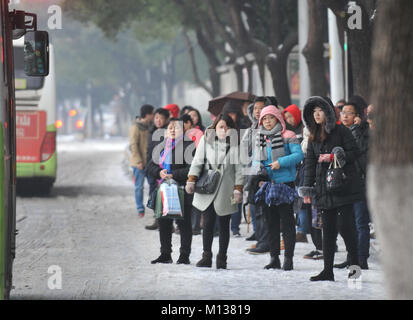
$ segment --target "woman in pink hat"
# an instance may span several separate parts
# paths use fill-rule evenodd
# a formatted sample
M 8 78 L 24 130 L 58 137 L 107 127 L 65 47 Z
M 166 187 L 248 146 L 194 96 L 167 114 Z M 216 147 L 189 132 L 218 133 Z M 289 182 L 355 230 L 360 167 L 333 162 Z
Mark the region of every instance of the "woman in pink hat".
M 269 176 L 270 182 L 265 182 L 255 195 L 256 204 L 261 205 L 268 224 L 271 260 L 265 269 L 280 269 L 281 265 L 279 257 L 280 251 L 280 222 L 283 226 L 283 236 L 285 244 L 285 256 L 283 266 L 283 270 L 292 270 L 296 236 L 295 226 L 295 222 L 292 204 L 297 195 L 294 189 L 294 183 L 296 176 L 296 166 L 303 158 L 303 153 L 300 145 L 295 133 L 286 129 L 286 124 L 280 111 L 275 106 L 271 105 L 264 108 L 260 114 L 258 134 L 256 134 L 254 164 L 265 168 Z

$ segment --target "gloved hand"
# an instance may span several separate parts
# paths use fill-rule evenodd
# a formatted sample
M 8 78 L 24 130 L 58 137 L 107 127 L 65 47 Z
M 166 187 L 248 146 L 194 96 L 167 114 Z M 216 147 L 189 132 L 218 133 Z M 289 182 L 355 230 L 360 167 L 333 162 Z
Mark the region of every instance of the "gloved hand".
M 234 202 L 237 204 L 242 203 L 243 199 L 243 193 L 238 190 L 234 190 L 233 194 Z
M 186 184 L 185 189 L 188 194 L 193 194 L 195 191 L 195 182 L 189 182 L 189 180 Z

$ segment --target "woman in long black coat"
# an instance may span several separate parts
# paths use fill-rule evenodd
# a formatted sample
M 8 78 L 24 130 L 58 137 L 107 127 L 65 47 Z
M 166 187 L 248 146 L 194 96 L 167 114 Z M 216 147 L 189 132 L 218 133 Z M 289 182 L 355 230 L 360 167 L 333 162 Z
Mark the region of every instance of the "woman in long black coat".
M 355 140 L 350 130 L 336 120 L 334 106 L 329 98 L 315 96 L 308 99 L 305 104 L 303 113 L 304 119 L 309 130 L 310 134 L 305 162 L 304 185 L 298 189 L 300 196 L 304 198 L 304 203 L 310 203 L 314 201 L 317 208 L 322 211 L 324 270 L 318 275 L 309 279 L 313 281 L 328 280 L 334 281 L 333 266 L 337 233 L 337 221 L 339 217 L 340 227 L 340 232 L 345 242 L 350 260 L 350 265 L 358 265 L 357 238 L 353 207 L 354 203 L 363 199 L 361 177 L 355 165 L 355 161 L 360 153 Z M 347 176 L 345 188 L 339 192 L 332 192 L 327 190 L 326 178 L 329 165 L 334 159 L 335 155 Z

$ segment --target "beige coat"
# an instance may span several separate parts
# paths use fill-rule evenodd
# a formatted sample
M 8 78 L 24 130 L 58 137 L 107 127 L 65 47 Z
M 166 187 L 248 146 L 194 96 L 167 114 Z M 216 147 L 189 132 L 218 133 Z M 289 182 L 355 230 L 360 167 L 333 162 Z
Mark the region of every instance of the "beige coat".
M 199 210 L 204 211 L 213 203 L 217 215 L 222 216 L 232 214 L 238 211 L 238 204 L 232 204 L 231 200 L 235 188 L 242 190 L 243 181 L 242 170 L 242 166 L 239 162 L 239 150 L 238 146 L 234 145 L 230 149 L 221 168 L 221 177 L 217 188 L 214 194 L 202 194 L 194 193 L 193 206 Z M 205 143 L 205 136 L 203 136 L 200 141 L 193 161 L 191 165 L 188 177 L 195 176 L 199 178 L 203 170 L 204 156 L 206 150 L 206 158 L 210 161 L 212 168 L 217 168 L 222 161 L 225 155 L 227 145 L 224 143 L 216 142 L 212 145 L 211 143 Z M 215 158 L 216 155 L 218 158 L 218 164 Z
M 129 131 L 130 145 L 130 150 L 131 152 L 129 160 L 132 167 L 137 167 L 138 163 L 142 162 L 145 167 L 147 161 L 146 156 L 148 144 L 149 129 L 149 125 L 145 124 L 141 122 L 137 118 L 136 123 L 134 123 L 131 127 Z

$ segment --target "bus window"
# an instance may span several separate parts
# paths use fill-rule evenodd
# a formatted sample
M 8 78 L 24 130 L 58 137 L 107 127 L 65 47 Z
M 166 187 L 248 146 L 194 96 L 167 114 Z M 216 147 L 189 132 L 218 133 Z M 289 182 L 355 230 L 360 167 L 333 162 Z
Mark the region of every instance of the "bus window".
M 24 69 L 24 47 L 14 47 L 14 59 L 15 81 L 15 90 L 38 90 L 42 88 L 44 83 L 44 77 L 34 77 L 26 75 Z

